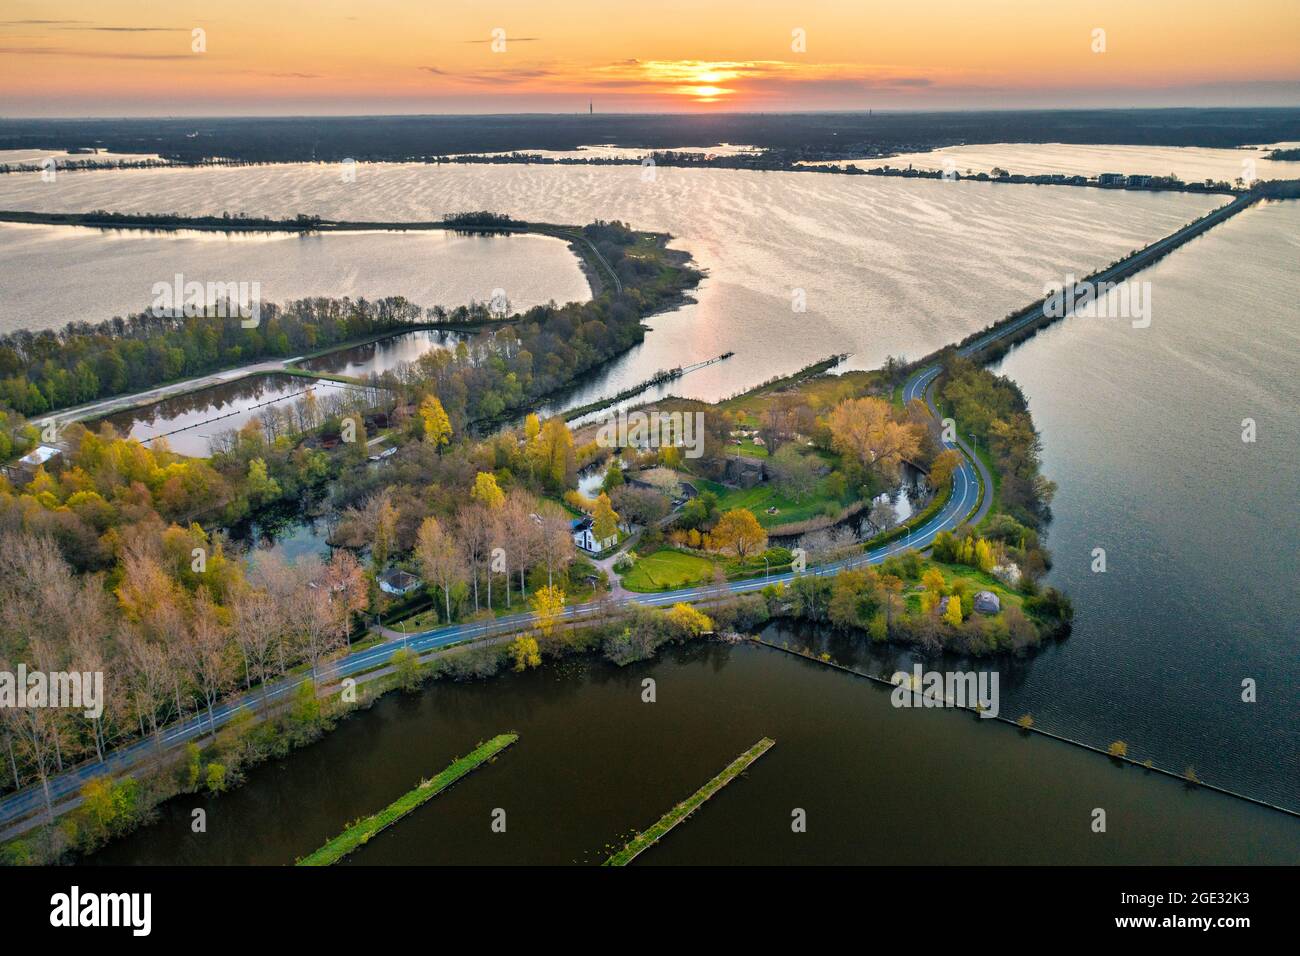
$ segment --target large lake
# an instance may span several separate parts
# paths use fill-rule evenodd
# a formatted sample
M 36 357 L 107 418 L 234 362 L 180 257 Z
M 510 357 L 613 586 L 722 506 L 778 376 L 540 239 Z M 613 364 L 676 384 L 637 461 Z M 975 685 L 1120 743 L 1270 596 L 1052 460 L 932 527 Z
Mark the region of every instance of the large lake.
M 1017 708 L 1034 712 L 1041 725 L 1095 741 L 1123 738 L 1131 753 L 1177 770 L 1194 764 L 1206 780 L 1300 809 L 1300 648 L 1297 643 L 1300 434 L 1300 202 L 1285 202 L 1249 209 L 1139 275 L 1151 285 L 1152 325 L 1137 330 L 1126 320 L 1072 319 L 1054 326 L 1008 356 L 1000 368 L 1024 388 L 1044 443 L 1044 472 L 1059 483 L 1049 541 L 1056 563 L 1049 580 L 1071 593 L 1079 613 L 1073 636 L 1026 667 L 1010 698 Z M 1092 550 L 1106 549 L 1107 571 L 1092 573 Z M 1257 441 L 1243 443 L 1243 418 L 1256 422 Z M 1257 684 L 1256 703 L 1241 700 L 1246 678 Z
M 110 230 L 65 226 L 0 223 L 0 249 L 4 294 L 0 299 L 0 332 L 21 328 L 59 328 L 71 320 L 94 322 L 150 309 L 155 282 L 171 286 L 179 273 L 188 281 L 259 283 L 262 300 L 277 303 L 308 296 L 367 298 L 400 295 L 421 306 L 451 306 L 492 300 L 495 289 L 502 289 L 514 309 L 523 310 L 553 299 L 559 303 L 589 300 L 592 292 L 577 259 L 564 241 L 546 236 L 466 236 L 444 231 L 299 234 L 279 232 L 241 232 Z M 49 187 L 61 191 L 62 177 Z
M 694 304 L 650 320 L 656 333 L 569 398 L 577 405 L 647 380 L 657 369 L 687 365 L 733 350 L 736 356 L 672 383 L 673 392 L 713 400 L 840 352 L 853 353 L 848 367 L 877 367 L 889 354 L 918 356 L 954 341 L 1040 296 L 1046 284 L 1106 264 L 1224 202 L 1225 197 L 1115 192 L 1067 187 L 1007 187 L 972 183 L 896 181 L 822 174 L 659 168 L 648 182 L 639 166 L 599 167 L 361 164 L 354 182 L 344 183 L 336 166 L 306 165 L 71 173 L 45 184 L 36 176 L 0 176 L 0 208 L 50 210 L 176 211 L 186 215 L 239 211 L 279 217 L 300 213 L 367 221 L 430 220 L 448 212 L 489 209 L 536 221 L 583 223 L 599 218 L 624 220 L 637 228 L 670 231 L 709 273 Z M 60 257 L 29 257 L 24 267 L 36 276 L 59 282 Z M 121 239 L 98 238 L 81 252 L 92 266 Z M 277 245 L 258 244 L 255 263 L 300 241 L 281 239 Z M 363 254 L 341 268 L 371 268 L 371 257 Z M 392 267 L 404 275 L 414 260 L 404 256 Z M 331 277 L 330 273 L 309 265 L 306 275 Z M 502 284 L 514 300 L 518 280 Z M 798 295 L 806 311 L 794 311 Z M 413 241 L 396 235 L 393 245 Z

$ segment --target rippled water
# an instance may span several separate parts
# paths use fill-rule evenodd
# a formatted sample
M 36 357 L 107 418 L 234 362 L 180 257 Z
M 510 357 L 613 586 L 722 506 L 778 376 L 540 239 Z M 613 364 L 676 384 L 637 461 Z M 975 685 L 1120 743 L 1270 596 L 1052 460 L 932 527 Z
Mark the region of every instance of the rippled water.
M 237 233 L 106 230 L 67 226 L 0 224 L 0 273 L 5 294 L 0 297 L 0 332 L 21 328 L 58 328 L 70 321 L 96 321 L 147 310 L 154 300 L 154 283 L 173 284 L 175 274 L 182 274 L 187 282 L 259 282 L 262 300 L 276 303 L 307 296 L 366 298 L 400 295 L 423 306 L 453 306 L 492 299 L 494 289 L 503 289 L 512 307 L 523 310 L 552 299 L 561 302 L 590 300 L 591 290 L 577 260 L 564 241 L 544 236 L 467 236 L 446 232 L 383 231 L 302 235 L 278 232 Z
M 1096 741 L 1123 738 L 1131 754 L 1179 770 L 1191 763 L 1209 780 L 1293 807 L 1300 807 L 1300 722 L 1297 707 L 1300 667 L 1296 620 L 1300 597 L 1296 544 L 1300 539 L 1300 421 L 1300 203 L 1286 202 L 1249 209 L 1139 275 L 1151 284 L 1152 326 L 1137 330 L 1124 320 L 1067 319 L 1007 356 L 1000 369 L 1023 386 L 1044 442 L 1044 471 L 1059 484 L 1049 542 L 1056 564 L 1049 580 L 1072 595 L 1078 614 L 1073 637 L 1025 667 L 1011 699 L 1046 726 Z M 1092 550 L 1106 549 L 1107 572 L 1092 573 Z M 1255 420 L 1258 441 L 1242 443 L 1242 419 Z M 1242 702 L 1242 681 L 1257 683 L 1257 703 Z
M 1094 177 L 1104 172 L 1158 176 L 1175 175 L 1186 183 L 1206 180 L 1234 182 L 1237 178 L 1280 179 L 1300 178 L 1300 162 L 1266 159 L 1273 147 L 1246 147 L 1239 149 L 1155 146 L 1051 144 L 981 144 L 900 155 L 881 160 L 861 160 L 856 164 L 864 168 L 887 164 L 895 167 L 942 170 L 950 159 L 958 173 L 990 172 L 996 166 L 1014 174 L 1033 175 L 1057 173 Z
M 598 218 L 625 220 L 637 228 L 666 230 L 710 272 L 695 305 L 653 318 L 646 342 L 571 397 L 576 405 L 646 380 L 657 370 L 705 360 L 732 349 L 736 356 L 672 383 L 673 392 L 713 400 L 840 352 L 854 353 L 849 367 L 876 367 L 890 354 L 920 355 L 953 341 L 1042 295 L 1044 284 L 1110 261 L 1223 203 L 1223 197 L 1115 193 L 1066 187 L 1007 188 L 979 183 L 903 182 L 813 173 L 749 173 L 660 167 L 651 183 L 643 180 L 641 167 L 485 166 L 362 164 L 353 183 L 342 183 L 336 166 L 306 165 L 75 173 L 45 185 L 36 177 L 0 177 L 0 207 L 23 209 L 170 211 L 193 214 L 241 211 L 278 217 L 301 213 L 372 221 L 427 220 L 448 212 L 487 208 L 538 221 L 583 223 Z M 807 311 L 793 311 L 795 290 L 802 290 Z

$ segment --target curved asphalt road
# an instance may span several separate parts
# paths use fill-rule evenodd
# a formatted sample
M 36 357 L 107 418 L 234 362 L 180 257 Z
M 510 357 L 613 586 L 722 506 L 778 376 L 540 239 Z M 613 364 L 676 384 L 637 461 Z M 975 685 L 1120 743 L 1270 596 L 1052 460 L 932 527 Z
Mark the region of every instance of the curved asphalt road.
M 858 556 L 819 567 L 815 573 L 833 572 L 847 566 L 878 563 L 910 548 L 926 548 L 939 532 L 958 528 L 969 516 L 977 520 L 988 510 L 987 495 L 976 512 L 980 485 L 971 461 L 977 462 L 986 487 L 992 487 L 986 470 L 963 444 L 964 461 L 953 477 L 954 484 L 950 497 L 941 511 L 903 537 Z M 385 665 L 395 650 L 404 645 L 422 654 L 466 641 L 518 631 L 530 623 L 532 614 L 519 613 L 489 622 L 447 626 L 392 639 L 342 657 L 321 673 L 321 685 Z M 50 797 L 55 805 L 74 797 L 84 783 L 98 775 L 123 771 L 154 754 L 155 742 L 152 736 L 111 752 L 103 763 L 85 763 L 49 779 Z M 0 827 L 37 813 L 45 807 L 42 789 L 34 785 L 0 800 Z M 721 586 L 710 585 L 668 592 L 628 596 L 629 601 L 654 606 L 711 598 L 721 593 Z M 165 749 L 208 734 L 214 729 L 205 712 L 166 729 L 161 737 Z M 903 387 L 904 402 L 922 397 L 934 414 L 933 387 L 941 368 L 934 364 L 915 373 Z M 240 707 L 259 708 L 263 695 L 259 690 L 234 698 L 214 709 L 215 725 L 220 728 Z M 735 594 L 760 590 L 768 584 L 791 581 L 795 575 L 790 572 L 728 583 L 724 590 Z M 309 678 L 305 675 L 276 683 L 265 694 L 271 702 L 282 700 Z M 571 620 L 586 617 L 597 609 L 595 602 L 566 608 L 565 616 Z M 42 813 L 31 821 L 33 825 L 44 817 Z

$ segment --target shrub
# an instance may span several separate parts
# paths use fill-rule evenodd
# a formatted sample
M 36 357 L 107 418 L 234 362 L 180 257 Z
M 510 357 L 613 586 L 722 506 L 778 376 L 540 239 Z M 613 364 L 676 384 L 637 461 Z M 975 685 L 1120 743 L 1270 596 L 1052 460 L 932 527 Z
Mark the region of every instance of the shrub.
M 390 659 L 390 663 L 394 668 L 394 676 L 398 686 L 405 691 L 414 691 L 421 682 L 421 672 L 417 654 L 409 648 L 401 648 L 393 653 Z
M 209 791 L 213 793 L 221 793 L 228 787 L 226 767 L 222 763 L 214 762 L 207 765 L 206 773 L 206 784 Z

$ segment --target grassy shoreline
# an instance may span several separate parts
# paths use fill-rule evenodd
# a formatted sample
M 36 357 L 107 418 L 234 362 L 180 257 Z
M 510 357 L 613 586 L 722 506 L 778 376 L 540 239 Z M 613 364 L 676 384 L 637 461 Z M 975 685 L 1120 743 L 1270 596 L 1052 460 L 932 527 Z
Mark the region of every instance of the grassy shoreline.
M 432 779 L 423 781 L 416 787 L 382 810 L 349 826 L 339 835 L 314 852 L 296 862 L 297 866 L 327 866 L 337 862 L 465 776 L 519 740 L 516 733 L 501 734 L 482 744 L 469 754 L 456 760 Z

